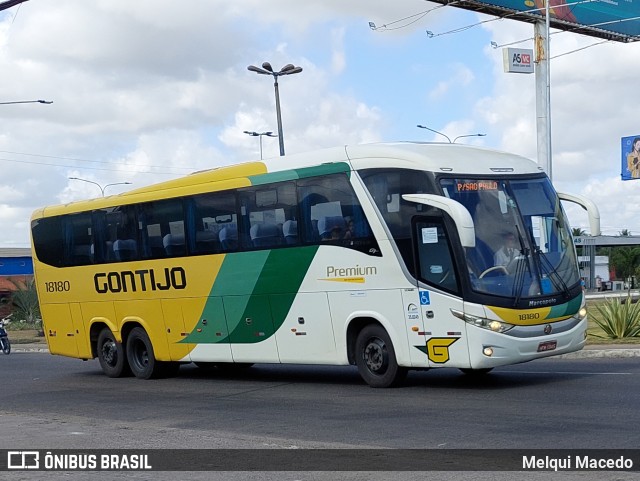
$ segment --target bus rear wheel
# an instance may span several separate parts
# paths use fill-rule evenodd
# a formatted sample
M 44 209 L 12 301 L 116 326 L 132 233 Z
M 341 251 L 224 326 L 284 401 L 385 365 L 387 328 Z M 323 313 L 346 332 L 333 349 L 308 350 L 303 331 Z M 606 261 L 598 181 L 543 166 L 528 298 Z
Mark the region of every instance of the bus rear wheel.
M 129 374 L 129 368 L 126 357 L 124 348 L 122 343 L 117 342 L 113 334 L 110 329 L 104 328 L 99 334 L 97 342 L 97 355 L 103 372 L 109 377 L 116 378 Z
M 372 387 L 379 388 L 389 387 L 397 385 L 405 379 L 408 369 L 398 366 L 393 345 L 388 334 L 385 329 L 378 325 L 373 324 L 365 327 L 358 335 L 356 342 L 356 362 L 359 373 L 365 382 Z
M 158 375 L 159 371 L 159 367 L 154 355 L 153 346 L 144 328 L 136 327 L 131 330 L 127 339 L 126 350 L 129 365 L 134 376 L 140 379 L 149 379 Z
M 140 327 L 135 327 L 130 331 L 126 344 L 126 353 L 130 369 L 134 376 L 140 379 L 147 379 L 165 377 L 172 377 L 177 375 L 181 364 L 177 362 L 165 362 L 156 360 L 152 344 L 145 330 Z

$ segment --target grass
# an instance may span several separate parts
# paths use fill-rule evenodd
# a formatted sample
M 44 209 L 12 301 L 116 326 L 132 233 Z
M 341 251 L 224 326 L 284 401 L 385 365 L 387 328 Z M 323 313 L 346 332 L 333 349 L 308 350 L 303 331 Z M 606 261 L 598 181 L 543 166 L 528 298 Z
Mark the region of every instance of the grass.
M 42 343 L 46 343 L 45 337 L 43 335 L 39 335 L 40 331 L 33 329 L 27 329 L 15 330 L 7 329 L 9 339 L 12 344 L 21 344 Z
M 605 332 L 594 322 L 594 313 L 596 317 L 602 317 L 595 306 L 604 305 L 604 299 L 598 299 L 596 300 L 588 300 L 587 303 L 588 317 L 587 344 L 635 344 L 640 345 L 640 337 L 615 339 L 607 338 Z M 601 335 L 603 338 L 596 337 Z

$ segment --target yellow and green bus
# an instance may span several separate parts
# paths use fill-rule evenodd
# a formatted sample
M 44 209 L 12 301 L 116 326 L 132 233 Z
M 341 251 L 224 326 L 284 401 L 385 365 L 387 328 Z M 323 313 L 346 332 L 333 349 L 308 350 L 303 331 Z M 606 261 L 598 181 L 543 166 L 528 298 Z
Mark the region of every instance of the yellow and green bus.
M 50 353 L 87 360 L 97 357 L 105 374 L 113 378 L 131 374 L 143 379 L 174 374 L 184 362 L 221 369 L 263 363 L 355 365 L 368 385 L 382 388 L 400 383 L 408 370 L 453 367 L 468 373 L 486 373 L 492 368 L 582 349 L 586 335 L 586 313 L 574 247 L 561 199 L 579 203 L 589 212 L 592 234 L 599 234 L 599 217 L 596 206 L 580 196 L 558 194 L 538 164 L 519 156 L 457 144 L 381 143 L 341 147 L 212 169 L 118 195 L 42 208 L 33 213 L 31 224 L 34 269 L 46 337 Z M 509 260 L 496 261 L 506 238 L 516 247 Z

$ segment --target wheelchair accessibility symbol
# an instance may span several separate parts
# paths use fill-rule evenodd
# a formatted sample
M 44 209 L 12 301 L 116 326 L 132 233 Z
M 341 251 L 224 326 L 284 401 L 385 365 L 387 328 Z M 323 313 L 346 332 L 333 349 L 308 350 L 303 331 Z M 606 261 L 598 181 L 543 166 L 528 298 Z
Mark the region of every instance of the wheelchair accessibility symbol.
M 430 305 L 430 295 L 429 291 L 420 291 L 420 301 L 421 305 Z

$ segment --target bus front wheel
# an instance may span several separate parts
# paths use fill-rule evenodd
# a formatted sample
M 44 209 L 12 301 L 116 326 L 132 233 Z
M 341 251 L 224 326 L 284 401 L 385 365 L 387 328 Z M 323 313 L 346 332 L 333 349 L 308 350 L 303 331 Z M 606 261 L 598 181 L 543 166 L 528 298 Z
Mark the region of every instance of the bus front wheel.
M 106 328 L 99 332 L 97 343 L 97 353 L 100 365 L 104 373 L 109 377 L 115 378 L 124 376 L 129 373 L 129 367 L 127 362 L 124 348 L 122 343 L 117 342 L 113 334 L 110 329 Z
M 384 328 L 378 325 L 373 324 L 365 327 L 358 335 L 356 342 L 356 362 L 359 373 L 365 382 L 372 387 L 381 388 L 394 386 L 400 383 L 405 377 L 408 369 L 398 366 L 393 345 L 388 334 Z

